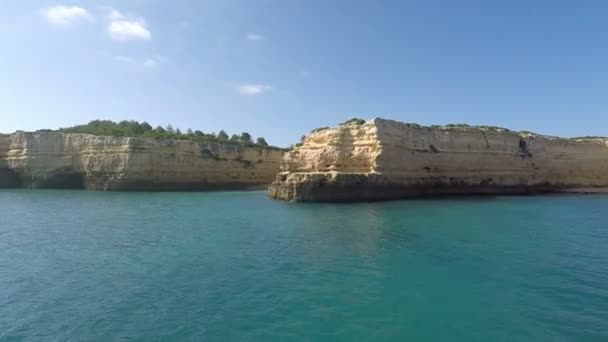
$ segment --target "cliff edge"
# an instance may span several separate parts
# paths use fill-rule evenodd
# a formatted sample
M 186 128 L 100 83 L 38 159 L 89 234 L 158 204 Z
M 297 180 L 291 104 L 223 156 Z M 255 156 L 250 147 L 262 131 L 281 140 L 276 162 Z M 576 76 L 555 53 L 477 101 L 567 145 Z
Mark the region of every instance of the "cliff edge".
M 376 118 L 368 121 L 352 120 L 337 127 L 314 130 L 299 146 L 285 154 L 279 173 L 269 189 L 269 197 L 291 201 L 350 201 L 383 200 L 439 195 L 512 194 L 570 191 L 598 192 L 608 191 L 608 139 L 568 139 L 516 132 L 494 127 L 471 127 L 464 125 L 435 126 L 427 127 Z
M 98 136 L 87 134 L 52 132 L 18 132 L 10 135 L 0 135 L 0 188 L 15 187 L 40 188 L 64 188 L 106 190 L 190 190 L 241 189 L 264 186 L 271 183 L 279 169 L 284 151 L 277 149 L 213 143 L 201 143 L 190 141 L 124 137 Z

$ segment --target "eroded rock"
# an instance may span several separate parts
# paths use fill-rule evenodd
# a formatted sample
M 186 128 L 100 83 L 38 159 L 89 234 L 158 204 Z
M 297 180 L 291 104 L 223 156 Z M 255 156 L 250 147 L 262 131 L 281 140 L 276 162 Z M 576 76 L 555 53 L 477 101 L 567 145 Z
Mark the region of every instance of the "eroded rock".
M 276 149 L 184 141 L 121 137 L 97 136 L 86 134 L 51 132 L 19 132 L 9 135 L 0 135 L 0 187 L 61 188 L 78 188 L 100 190 L 199 190 L 242 189 L 264 186 L 272 182 L 277 172 L 284 152 Z
M 608 187 L 608 142 L 604 139 L 567 139 L 515 132 L 494 127 L 444 126 L 427 127 L 374 118 L 364 123 L 354 122 L 336 127 L 314 131 L 304 139 L 301 145 L 286 154 L 281 165 L 281 171 L 269 189 L 269 197 L 291 201 L 351 201 L 395 199 L 420 196 L 487 194 L 518 194 L 581 190 L 585 192 L 605 191 Z

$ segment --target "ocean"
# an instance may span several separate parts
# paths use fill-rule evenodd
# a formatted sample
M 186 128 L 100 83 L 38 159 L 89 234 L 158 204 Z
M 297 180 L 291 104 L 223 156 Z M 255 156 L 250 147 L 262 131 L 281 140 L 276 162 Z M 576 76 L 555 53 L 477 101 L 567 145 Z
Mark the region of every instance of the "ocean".
M 440 199 L 346 204 L 293 204 L 268 199 L 263 192 L 141 193 L 35 190 L 1 190 L 0 195 L 0 341 L 472 341 L 608 341 L 608 195 L 582 195 Z

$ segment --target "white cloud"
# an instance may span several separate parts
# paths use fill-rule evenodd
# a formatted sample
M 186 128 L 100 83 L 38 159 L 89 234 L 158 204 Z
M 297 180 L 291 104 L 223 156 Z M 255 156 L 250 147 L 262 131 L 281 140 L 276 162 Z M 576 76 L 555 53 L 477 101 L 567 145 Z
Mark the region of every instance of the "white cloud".
M 68 6 L 58 5 L 47 8 L 43 12 L 44 15 L 50 23 L 59 26 L 68 27 L 78 22 L 83 21 L 92 21 L 93 17 L 85 8 L 74 6 Z
M 139 19 L 135 20 L 122 20 L 112 21 L 109 26 L 108 31 L 112 39 L 121 41 L 134 40 L 150 40 L 151 34 L 147 27 L 145 21 Z
M 118 55 L 117 56 L 113 56 L 112 59 L 113 60 L 117 62 L 129 64 L 136 66 L 153 69 L 154 68 L 156 68 L 160 66 L 160 60 L 156 58 L 149 58 L 142 61 L 143 60 L 137 60 L 131 57 Z
M 250 96 L 258 95 L 268 91 L 272 89 L 272 87 L 268 85 L 258 84 L 246 84 L 238 87 L 238 90 L 240 94 Z
M 154 68 L 158 67 L 159 62 L 157 60 L 153 59 L 147 59 L 141 64 L 145 67 L 150 68 Z
M 265 39 L 265 37 L 263 35 L 255 33 L 248 33 L 247 36 L 247 40 L 252 41 L 260 41 Z
M 110 8 L 108 17 L 109 21 L 108 32 L 111 39 L 122 41 L 133 40 L 151 40 L 151 33 L 148 28 L 146 22 L 143 18 L 133 17 L 128 17 L 126 16 L 116 9 Z
M 109 12 L 110 12 L 108 16 L 110 21 L 114 21 L 122 19 L 124 19 L 124 15 L 119 11 L 113 8 L 109 8 Z

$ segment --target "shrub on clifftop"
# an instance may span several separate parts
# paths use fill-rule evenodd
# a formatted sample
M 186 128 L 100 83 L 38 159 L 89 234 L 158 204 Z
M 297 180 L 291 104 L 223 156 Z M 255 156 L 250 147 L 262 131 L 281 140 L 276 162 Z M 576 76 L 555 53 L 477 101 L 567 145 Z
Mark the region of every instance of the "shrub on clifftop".
M 345 125 L 352 124 L 361 125 L 366 123 L 366 120 L 365 120 L 358 118 L 351 118 L 340 125 Z

